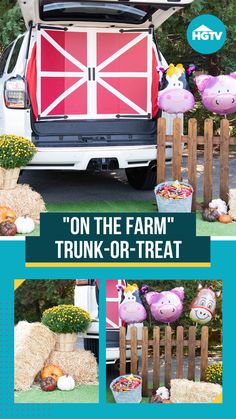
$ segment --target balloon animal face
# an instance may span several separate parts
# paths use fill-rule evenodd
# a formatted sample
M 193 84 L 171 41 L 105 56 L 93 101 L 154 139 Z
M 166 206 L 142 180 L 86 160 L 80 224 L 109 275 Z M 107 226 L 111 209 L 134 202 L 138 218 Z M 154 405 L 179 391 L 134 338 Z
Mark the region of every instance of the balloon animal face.
M 206 109 L 217 114 L 221 115 L 225 115 L 236 112 L 236 72 L 229 75 L 221 75 L 217 77 L 206 75 L 201 75 L 196 77 L 195 81 L 202 98 L 202 102 Z
M 147 315 L 146 311 L 141 301 L 138 286 L 135 284 L 125 287 L 119 288 L 123 293 L 123 299 L 120 304 L 119 309 L 119 316 L 125 323 L 129 324 L 142 322 L 146 319 Z
M 190 318 L 196 323 L 203 324 L 201 325 L 206 324 L 211 321 L 214 315 L 216 306 L 217 298 L 220 296 L 221 292 L 216 292 L 211 288 L 203 288 L 200 284 L 198 288 L 198 293 L 197 295 L 193 300 L 190 306 Z
M 178 288 L 175 288 L 170 291 L 156 292 L 150 292 L 145 295 L 147 302 L 150 307 L 152 315 L 157 321 L 164 323 L 171 323 L 175 321 L 179 318 L 183 310 L 184 290 L 183 286 Z
M 175 114 L 187 112 L 193 108 L 195 104 L 195 100 L 193 94 L 191 93 L 188 78 L 191 74 L 191 73 L 196 68 L 192 67 L 186 71 L 181 63 L 176 66 L 175 67 L 172 63 L 167 70 L 163 74 L 160 85 L 159 100 L 159 108 L 166 112 L 170 114 Z

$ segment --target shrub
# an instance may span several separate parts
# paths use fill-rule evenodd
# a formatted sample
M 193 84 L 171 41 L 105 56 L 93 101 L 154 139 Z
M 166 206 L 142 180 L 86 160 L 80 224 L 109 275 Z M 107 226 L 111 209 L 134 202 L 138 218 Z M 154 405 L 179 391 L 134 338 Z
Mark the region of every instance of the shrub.
M 7 135 L 3 134 L 5 135 L 0 135 L 0 167 L 7 169 L 19 168 L 26 166 L 33 157 L 37 150 L 33 143 L 29 140 L 23 137 L 18 136 L 14 135 Z
M 211 383 L 220 384 L 222 385 L 222 364 L 220 361 L 219 363 L 215 363 L 211 365 L 208 366 L 206 373 L 206 381 Z
M 74 333 L 85 332 L 91 322 L 91 318 L 88 312 L 87 312 L 81 308 L 77 307 L 73 305 L 59 305 L 48 309 L 43 312 L 42 319 L 42 323 L 48 327 L 51 330 L 56 333 Z

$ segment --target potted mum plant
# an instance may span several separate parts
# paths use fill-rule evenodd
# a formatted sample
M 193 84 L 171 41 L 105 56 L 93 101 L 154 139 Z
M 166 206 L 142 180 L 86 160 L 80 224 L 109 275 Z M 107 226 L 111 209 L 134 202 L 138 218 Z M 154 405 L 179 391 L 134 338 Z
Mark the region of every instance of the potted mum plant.
M 88 312 L 79 307 L 72 305 L 59 305 L 48 309 L 43 312 L 42 319 L 42 323 L 55 333 L 57 334 L 56 350 L 69 352 L 74 350 L 75 348 L 78 333 L 82 333 L 86 331 L 91 321 L 91 318 Z
M 29 140 L 23 137 L 18 136 L 14 135 L 5 135 L 0 135 L 0 189 L 14 189 L 17 183 L 19 177 L 20 171 L 22 167 L 26 166 L 33 157 L 37 150 L 33 143 Z

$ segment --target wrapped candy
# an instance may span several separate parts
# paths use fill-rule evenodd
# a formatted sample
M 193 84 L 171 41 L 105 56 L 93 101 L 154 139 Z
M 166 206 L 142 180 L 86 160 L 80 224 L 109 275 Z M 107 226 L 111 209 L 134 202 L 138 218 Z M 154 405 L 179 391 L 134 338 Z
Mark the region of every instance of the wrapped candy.
M 172 183 L 171 182 L 160 184 L 156 189 L 156 195 L 158 195 L 165 199 L 170 200 L 179 200 L 188 198 L 192 194 L 193 190 L 191 186 L 186 184 L 176 181 Z
M 112 387 L 113 391 L 120 392 L 126 392 L 131 391 L 135 389 L 140 386 L 141 382 L 141 378 L 132 374 L 128 375 L 130 376 L 122 376 L 117 379 L 113 384 Z

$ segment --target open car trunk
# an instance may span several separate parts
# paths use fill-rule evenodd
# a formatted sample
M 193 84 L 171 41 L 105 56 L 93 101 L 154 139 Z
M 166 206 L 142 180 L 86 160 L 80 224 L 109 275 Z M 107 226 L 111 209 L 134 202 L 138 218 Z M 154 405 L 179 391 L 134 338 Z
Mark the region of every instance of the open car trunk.
M 147 118 L 155 117 L 157 112 L 158 79 L 156 50 L 153 44 L 153 34 L 151 29 L 132 32 L 120 29 L 95 29 L 91 28 L 85 29 L 78 28 L 58 29 L 40 26 L 37 32 L 36 44 L 33 50 L 31 59 L 36 67 L 32 73 L 32 62 L 29 63 L 30 71 L 27 78 L 35 120 L 62 119 L 94 119 Z
M 155 2 L 149 0 L 132 2 L 109 1 L 85 1 L 19 0 L 26 24 L 33 23 L 34 43 L 29 61 L 26 75 L 32 111 L 32 122 L 33 140 L 38 147 L 88 146 L 101 145 L 154 145 L 156 141 L 156 119 L 158 115 L 158 95 L 159 75 L 157 69 L 164 64 L 155 44 L 154 29 L 159 26 L 180 7 L 192 2 L 192 0 L 162 0 Z
M 28 87 L 32 109 L 32 126 L 34 134 L 34 140 L 37 146 L 63 146 L 114 145 L 155 144 L 156 120 L 158 112 L 158 91 L 159 77 L 157 69 L 160 64 L 156 47 L 153 41 L 153 29 L 147 29 L 142 30 L 79 28 L 74 27 L 65 29 L 60 27 L 52 28 L 40 24 L 36 31 L 36 39 L 28 65 L 27 75 Z

